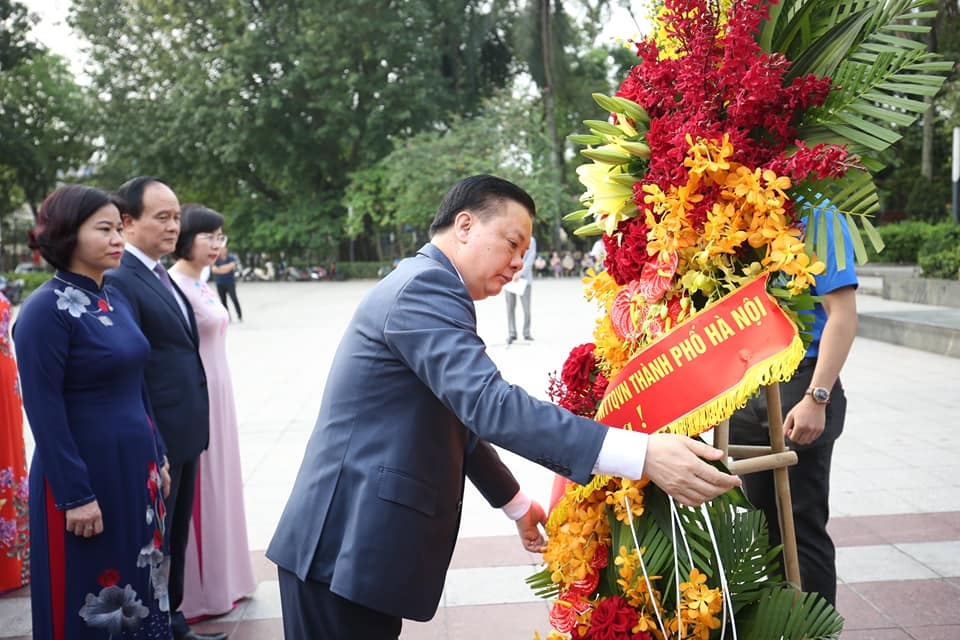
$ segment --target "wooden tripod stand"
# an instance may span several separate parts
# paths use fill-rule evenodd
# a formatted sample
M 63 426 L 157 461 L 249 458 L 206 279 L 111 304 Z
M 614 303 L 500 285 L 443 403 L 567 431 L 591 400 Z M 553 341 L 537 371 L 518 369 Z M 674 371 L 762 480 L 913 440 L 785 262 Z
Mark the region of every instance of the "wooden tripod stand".
M 797 464 L 797 452 L 786 450 L 779 384 L 775 382 L 765 387 L 768 414 L 770 446 L 729 445 L 729 421 L 725 420 L 716 427 L 714 446 L 724 452 L 727 458 L 735 458 L 727 464 L 730 472 L 736 475 L 772 470 L 774 475 L 775 491 L 783 549 L 785 578 L 799 589 L 801 585 L 790 489 L 787 467 Z

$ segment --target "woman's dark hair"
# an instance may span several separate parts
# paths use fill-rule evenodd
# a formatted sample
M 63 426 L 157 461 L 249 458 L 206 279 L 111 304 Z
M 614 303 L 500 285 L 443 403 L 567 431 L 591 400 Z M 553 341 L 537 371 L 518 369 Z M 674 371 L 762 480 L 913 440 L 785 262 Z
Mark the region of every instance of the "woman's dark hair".
M 57 189 L 46 197 L 39 209 L 36 227 L 28 232 L 28 246 L 32 249 L 38 250 L 45 260 L 57 269 L 68 270 L 77 246 L 79 229 L 84 222 L 98 210 L 105 206 L 112 204 L 120 208 L 120 204 L 116 198 L 99 189 L 82 185 L 67 185 Z
M 215 231 L 223 227 L 224 219 L 222 215 L 203 205 L 190 203 L 181 206 L 180 231 L 174 251 L 175 258 L 189 260 L 196 234 L 207 233 Z
M 532 197 L 524 190 L 511 182 L 494 176 L 484 174 L 465 178 L 454 185 L 444 197 L 430 227 L 430 237 L 453 224 L 456 214 L 466 209 L 481 218 L 485 218 L 499 212 L 504 200 L 512 200 L 525 207 L 533 218 L 536 213 L 536 206 Z

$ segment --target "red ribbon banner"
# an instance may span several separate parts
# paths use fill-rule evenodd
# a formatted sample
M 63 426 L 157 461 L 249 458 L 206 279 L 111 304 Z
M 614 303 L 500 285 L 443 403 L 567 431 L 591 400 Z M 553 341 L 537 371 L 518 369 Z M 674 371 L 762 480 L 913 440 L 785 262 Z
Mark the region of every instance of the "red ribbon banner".
M 611 381 L 597 411 L 596 419 L 608 425 L 651 433 L 658 431 L 702 408 L 737 388 L 754 368 L 760 368 L 789 349 L 798 335 L 797 327 L 766 291 L 767 274 L 753 280 L 674 328 L 634 356 L 623 370 Z M 691 435 L 707 430 L 717 422 L 706 422 L 684 432 Z

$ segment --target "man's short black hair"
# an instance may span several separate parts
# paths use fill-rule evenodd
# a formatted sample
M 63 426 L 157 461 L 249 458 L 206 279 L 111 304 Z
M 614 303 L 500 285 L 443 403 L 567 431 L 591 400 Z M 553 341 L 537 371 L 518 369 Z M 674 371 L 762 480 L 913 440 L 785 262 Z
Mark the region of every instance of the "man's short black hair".
M 482 218 L 490 216 L 498 211 L 504 200 L 512 200 L 525 207 L 533 218 L 536 214 L 536 206 L 532 197 L 524 190 L 511 182 L 491 175 L 483 174 L 466 178 L 456 183 L 445 195 L 430 226 L 430 237 L 452 225 L 457 214 L 461 211 L 467 210 Z
M 133 218 L 138 220 L 142 214 L 143 210 L 143 198 L 145 189 L 151 184 L 156 183 L 162 184 L 169 187 L 163 180 L 152 176 L 138 176 L 127 181 L 117 189 L 116 194 L 121 204 L 120 209 L 121 214 L 128 214 Z

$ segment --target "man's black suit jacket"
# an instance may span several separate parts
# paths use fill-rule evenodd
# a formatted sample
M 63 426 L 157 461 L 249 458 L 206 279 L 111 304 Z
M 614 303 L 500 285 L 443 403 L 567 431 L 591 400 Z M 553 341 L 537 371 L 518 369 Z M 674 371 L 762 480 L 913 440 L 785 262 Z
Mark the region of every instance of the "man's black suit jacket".
M 136 320 L 152 347 L 145 374 L 149 398 L 159 431 L 164 439 L 170 464 L 175 465 L 197 458 L 208 445 L 209 435 L 209 401 L 205 374 L 198 350 L 198 332 L 192 308 L 187 300 L 180 294 L 188 312 L 189 324 L 172 295 L 159 280 L 136 256 L 125 251 L 119 267 L 106 273 L 106 280 L 120 290 L 130 303 Z

